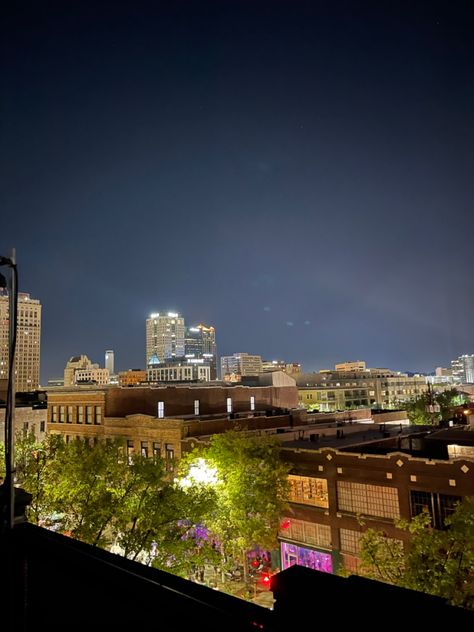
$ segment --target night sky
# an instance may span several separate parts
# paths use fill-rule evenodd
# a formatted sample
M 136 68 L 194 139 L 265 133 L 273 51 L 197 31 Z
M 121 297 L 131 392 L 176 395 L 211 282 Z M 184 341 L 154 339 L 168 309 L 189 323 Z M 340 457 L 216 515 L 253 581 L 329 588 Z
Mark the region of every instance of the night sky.
M 21 288 L 43 302 L 42 381 L 61 374 L 69 356 L 84 353 L 103 366 L 105 349 L 114 349 L 117 370 L 144 366 L 146 316 L 153 311 L 180 310 L 189 325 L 202 321 L 216 326 L 219 356 L 241 351 L 301 362 L 306 371 L 332 367 L 336 362 L 352 359 L 399 370 L 431 371 L 462 353 L 474 353 L 473 288 L 474 5 L 469 0 L 376 2 L 298 1 L 102 2 L 16 2 L 2 19 L 1 142 L 1 208 L 0 255 L 16 246 Z

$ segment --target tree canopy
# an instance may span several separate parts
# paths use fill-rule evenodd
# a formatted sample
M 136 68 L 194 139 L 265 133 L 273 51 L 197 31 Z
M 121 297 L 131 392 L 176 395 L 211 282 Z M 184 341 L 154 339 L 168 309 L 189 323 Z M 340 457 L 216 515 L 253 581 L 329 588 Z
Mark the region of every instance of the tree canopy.
M 380 530 L 368 529 L 361 538 L 361 546 L 362 574 L 393 584 L 443 597 L 454 605 L 474 609 L 474 498 L 469 498 L 458 504 L 453 514 L 445 520 L 446 530 L 432 529 L 430 513 L 423 512 L 409 522 L 399 521 L 396 526 L 411 534 L 410 542 L 405 548 L 399 540 L 388 539 Z
M 427 425 L 438 423 L 438 421 L 446 421 L 452 417 L 454 407 L 463 403 L 463 396 L 454 388 L 434 393 L 430 392 L 425 393 L 417 397 L 410 402 L 403 404 L 409 419 L 412 424 Z

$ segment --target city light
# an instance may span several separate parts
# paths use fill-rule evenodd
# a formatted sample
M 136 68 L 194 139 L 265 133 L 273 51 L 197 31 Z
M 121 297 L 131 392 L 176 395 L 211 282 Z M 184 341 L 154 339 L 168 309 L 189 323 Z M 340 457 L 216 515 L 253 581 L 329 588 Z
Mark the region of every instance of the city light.
M 198 458 L 190 468 L 187 476 L 180 479 L 175 479 L 175 481 L 182 489 L 187 489 L 195 485 L 214 485 L 218 483 L 217 468 L 210 467 L 205 460 L 206 459 Z

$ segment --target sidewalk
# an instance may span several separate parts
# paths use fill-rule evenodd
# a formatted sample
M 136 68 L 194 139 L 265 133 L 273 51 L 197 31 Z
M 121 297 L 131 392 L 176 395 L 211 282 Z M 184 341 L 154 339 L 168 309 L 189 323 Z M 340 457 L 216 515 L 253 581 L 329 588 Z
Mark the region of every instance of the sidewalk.
M 251 580 L 247 586 L 242 580 L 234 580 L 226 579 L 223 583 L 221 573 L 215 573 L 214 568 L 210 566 L 206 566 L 204 576 L 204 580 L 203 584 L 214 589 L 231 594 L 236 597 L 252 602 L 261 606 L 271 609 L 274 603 L 273 593 L 267 587 L 262 585 L 258 580 Z

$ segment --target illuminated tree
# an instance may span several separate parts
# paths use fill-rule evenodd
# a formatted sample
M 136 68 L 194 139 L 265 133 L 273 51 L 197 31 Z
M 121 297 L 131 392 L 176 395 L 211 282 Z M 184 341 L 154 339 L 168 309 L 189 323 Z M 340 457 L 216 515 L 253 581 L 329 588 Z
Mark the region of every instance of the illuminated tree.
M 226 433 L 212 436 L 209 447 L 200 452 L 200 457 L 204 459 L 210 468 L 215 468 L 218 476 L 212 486 L 215 492 L 215 506 L 206 518 L 206 525 L 220 543 L 223 556 L 241 560 L 244 570 L 244 578 L 247 579 L 247 552 L 255 547 L 270 550 L 276 547 L 279 521 L 287 502 L 288 490 L 287 476 L 288 468 L 280 459 L 280 448 L 277 439 L 268 436 L 260 437 L 248 435 L 241 432 L 231 431 Z

